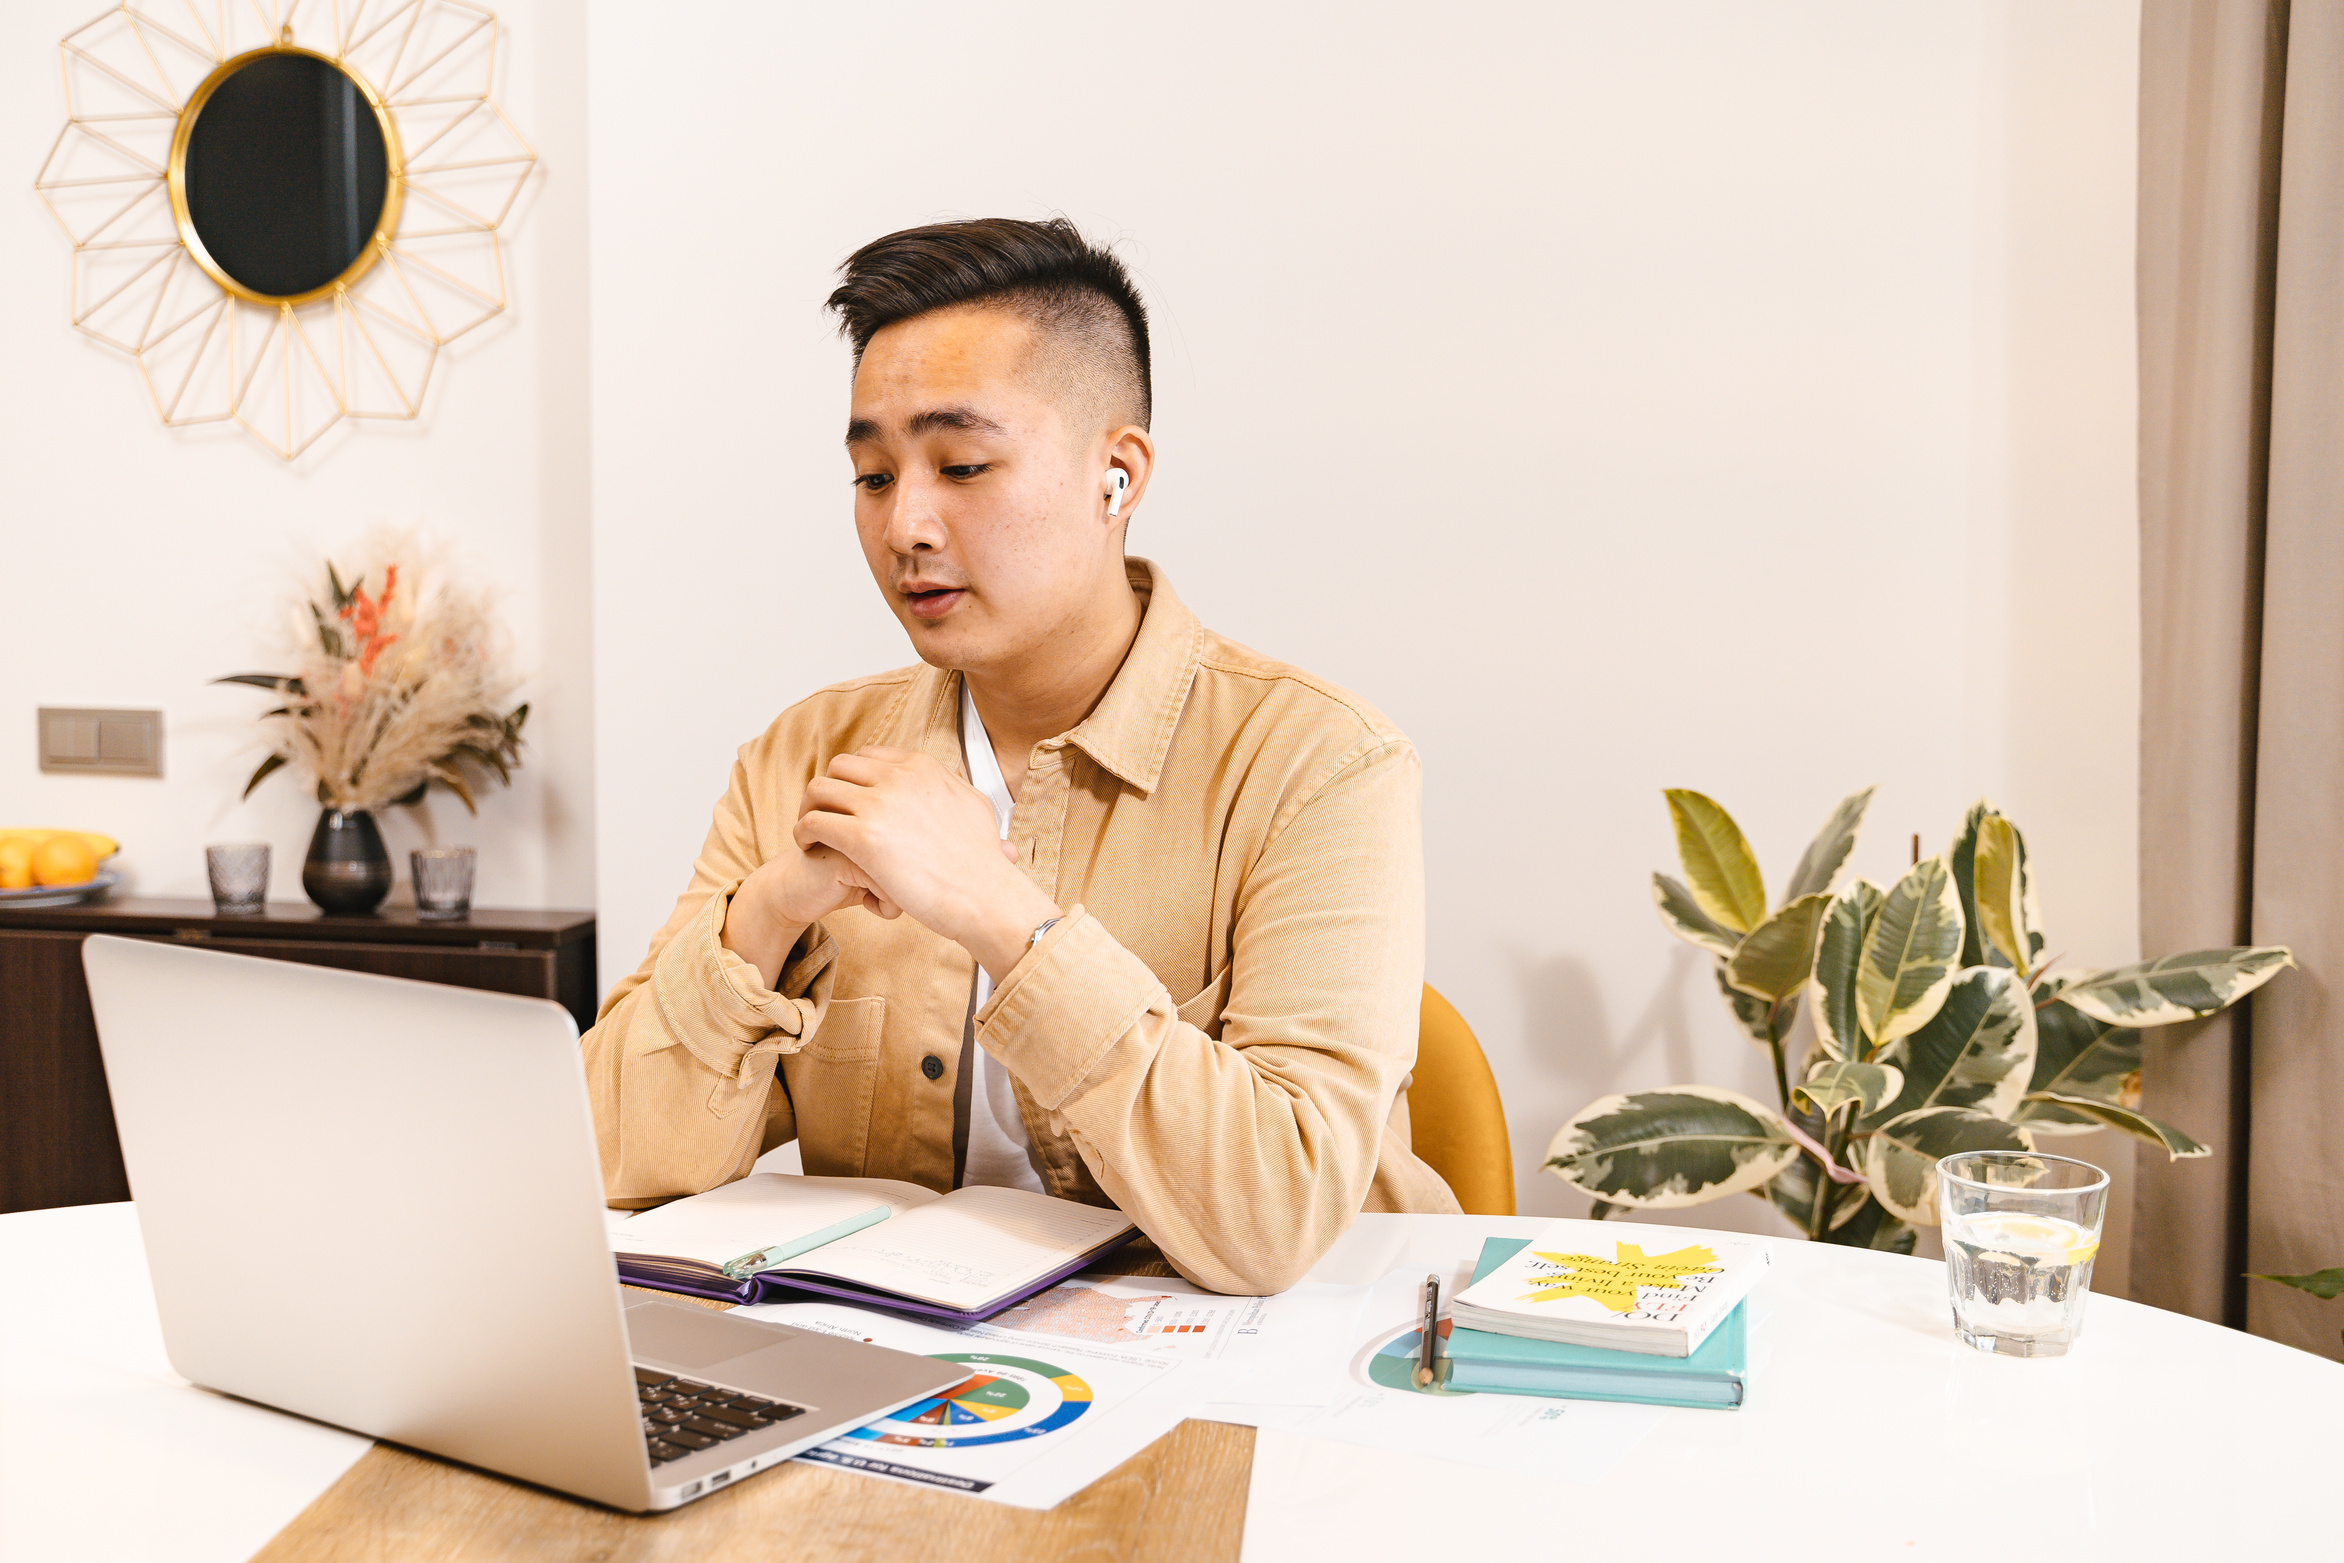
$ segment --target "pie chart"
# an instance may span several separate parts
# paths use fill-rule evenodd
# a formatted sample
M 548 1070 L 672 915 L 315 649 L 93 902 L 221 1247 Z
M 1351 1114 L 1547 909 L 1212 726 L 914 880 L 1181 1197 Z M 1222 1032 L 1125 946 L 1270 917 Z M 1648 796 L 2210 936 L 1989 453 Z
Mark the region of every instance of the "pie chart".
M 929 1448 L 965 1448 L 1043 1436 L 1066 1427 L 1091 1408 L 1094 1393 L 1088 1383 L 1068 1370 L 1029 1358 L 978 1353 L 936 1354 L 932 1360 L 969 1366 L 970 1377 L 936 1397 L 916 1403 L 845 1436 L 895 1445 Z

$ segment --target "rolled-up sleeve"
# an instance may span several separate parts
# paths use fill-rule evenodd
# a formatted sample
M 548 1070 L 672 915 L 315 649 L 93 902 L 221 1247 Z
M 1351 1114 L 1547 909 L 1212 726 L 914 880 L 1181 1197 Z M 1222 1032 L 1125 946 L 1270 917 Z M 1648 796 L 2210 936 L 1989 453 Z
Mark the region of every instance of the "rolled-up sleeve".
M 1419 761 L 1405 740 L 1381 740 L 1334 760 L 1325 779 L 1298 789 L 1247 876 L 1233 922 L 1227 996 L 1216 1037 L 1183 1018 L 1157 975 L 1084 908 L 1074 908 L 1011 972 L 978 1018 L 978 1038 L 1072 1141 L 1104 1191 L 1148 1233 L 1185 1277 L 1218 1291 L 1261 1292 L 1290 1286 L 1356 1218 L 1375 1179 L 1392 1104 L 1414 1064 L 1423 968 L 1423 889 Z M 1424 1197 L 1454 1209 L 1443 1187 Z
M 778 1056 L 800 1048 L 818 1029 L 837 949 L 819 924 L 806 932 L 780 976 L 778 990 L 765 987 L 756 969 L 722 944 L 721 934 L 732 894 L 759 863 L 746 766 L 737 762 L 688 886 L 639 968 L 613 988 L 581 1043 L 607 1198 L 613 1205 L 638 1205 L 705 1190 L 742 1174 L 762 1151 L 793 1136 L 795 1124 L 786 1099 L 773 1097 Z

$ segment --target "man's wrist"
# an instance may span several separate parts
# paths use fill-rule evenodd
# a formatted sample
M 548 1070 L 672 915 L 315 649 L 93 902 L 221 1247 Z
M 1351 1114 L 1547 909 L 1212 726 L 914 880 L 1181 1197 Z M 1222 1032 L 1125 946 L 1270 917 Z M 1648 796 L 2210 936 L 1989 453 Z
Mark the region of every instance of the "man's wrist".
M 766 897 L 758 895 L 746 881 L 731 897 L 719 933 L 719 943 L 757 969 L 762 984 L 772 991 L 791 952 L 808 925 L 790 923 L 774 914 Z
M 1058 905 L 1020 873 L 1019 879 L 1029 893 L 1011 897 L 990 911 L 966 945 L 985 968 L 997 988 L 1031 947 L 1036 928 L 1063 915 Z

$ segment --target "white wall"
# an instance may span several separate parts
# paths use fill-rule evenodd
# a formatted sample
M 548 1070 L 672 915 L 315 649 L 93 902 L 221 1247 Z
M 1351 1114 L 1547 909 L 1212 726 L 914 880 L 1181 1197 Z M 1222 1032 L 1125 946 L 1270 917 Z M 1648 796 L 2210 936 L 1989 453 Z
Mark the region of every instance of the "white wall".
M 2086 964 L 2134 954 L 2135 683 L 2131 300 L 2135 0 L 1497 5 L 1460 21 L 1421 7 L 1188 6 L 1151 12 L 1136 38 L 1067 3 L 987 16 L 934 4 L 868 9 L 507 0 L 499 97 L 547 160 L 511 229 L 514 308 L 450 355 L 420 423 L 337 436 L 290 468 L 232 432 L 160 430 L 127 363 L 66 328 L 67 245 L 28 187 L 62 116 L 54 47 L 90 0 L 23 0 L 0 9 L 0 143 L 17 148 L 18 194 L 1 200 L 0 817 L 112 831 L 134 889 L 200 895 L 203 841 L 266 835 L 289 899 L 313 810 L 289 781 L 234 803 L 256 754 L 248 693 L 202 683 L 265 655 L 286 570 L 386 519 L 444 532 L 503 593 L 534 701 L 530 763 L 475 825 L 446 799 L 391 832 L 479 843 L 484 904 L 600 906 L 605 979 L 630 968 L 683 879 L 735 745 L 813 686 L 909 657 L 853 550 L 839 437 L 847 360 L 818 307 L 837 260 L 869 236 L 938 216 L 1059 211 L 1122 243 L 1155 309 L 1162 466 L 1133 538 L 1216 628 L 1358 688 L 1411 731 L 1426 759 L 1432 977 L 1475 1022 L 1507 1093 L 1526 1210 L 1576 1207 L 1535 1165 L 1553 1125 L 1595 1093 L 1702 1078 L 1766 1094 L 1764 1064 L 1722 1017 L 1702 964 L 1658 929 L 1643 882 L 1671 857 L 1659 787 L 1695 785 L 1734 808 L 1779 876 L 1833 799 L 1868 781 L 1883 789 L 1859 869 L 1893 875 L 1915 830 L 1932 849 L 1981 792 L 2013 811 L 2037 850 L 2056 943 Z M 160 705 L 170 718 L 165 781 L 38 776 L 32 710 L 38 704 Z
M 1776 876 L 1844 791 L 1881 784 L 1859 870 L 1893 877 L 1915 832 L 1935 851 L 1973 798 L 1990 794 L 2029 831 L 2057 944 L 2084 963 L 2134 954 L 2135 646 L 2131 315 L 2135 0 L 1499 5 L 1473 15 L 1397 5 L 1168 7 L 1131 36 L 1082 5 L 1029 5 L 974 25 L 964 7 L 784 8 L 717 0 L 685 27 L 656 9 L 602 0 L 591 11 L 599 898 L 606 980 L 630 968 L 683 882 L 735 745 L 820 683 L 910 660 L 852 545 L 841 434 L 848 361 L 818 308 L 839 258 L 875 234 L 946 215 L 1065 213 L 1124 246 L 1155 310 L 1160 469 L 1132 536 L 1216 629 L 1351 685 L 1393 714 L 1424 752 L 1431 895 L 1429 974 L 1476 1025 L 1507 1095 L 1525 1210 L 1578 1208 L 1536 1165 L 1554 1125 L 1595 1094 L 1698 1078 L 1771 1095 L 1765 1064 L 1724 1018 L 1704 962 L 1660 930 L 1644 887 L 1673 856 L 1659 788 L 1700 787 L 1738 813 Z
M 509 228 L 512 308 L 444 356 L 418 423 L 338 430 L 291 466 L 232 429 L 164 430 L 130 362 L 68 327 L 69 244 L 30 186 L 64 118 L 56 42 L 92 17 L 93 0 L 12 0 L 0 10 L 0 141 L 10 173 L 0 203 L 0 465 L 0 822 L 100 829 L 121 839 L 125 891 L 202 897 L 204 842 L 264 838 L 274 843 L 274 896 L 300 901 L 299 864 L 318 809 L 296 780 L 275 778 L 241 807 L 236 795 L 258 759 L 256 692 L 205 684 L 213 675 L 267 666 L 293 575 L 383 520 L 439 533 L 502 600 L 533 709 L 526 760 L 513 791 L 487 797 L 477 823 L 445 796 L 385 820 L 405 899 L 404 848 L 432 834 L 480 848 L 480 905 L 591 906 L 593 894 L 585 353 L 585 17 L 557 0 L 506 0 L 497 97 L 545 160 Z M 34 709 L 41 705 L 135 705 L 165 710 L 167 775 L 160 780 L 38 774 Z

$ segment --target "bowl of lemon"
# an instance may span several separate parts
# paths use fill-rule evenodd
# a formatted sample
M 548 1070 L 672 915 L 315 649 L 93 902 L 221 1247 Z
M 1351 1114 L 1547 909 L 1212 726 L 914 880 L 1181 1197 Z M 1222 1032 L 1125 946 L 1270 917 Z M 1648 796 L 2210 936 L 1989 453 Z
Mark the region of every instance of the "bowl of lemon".
M 68 830 L 0 828 L 0 906 L 33 907 L 65 905 L 96 898 L 119 881 L 119 875 L 100 866 L 119 849 L 116 840 L 98 833 Z

